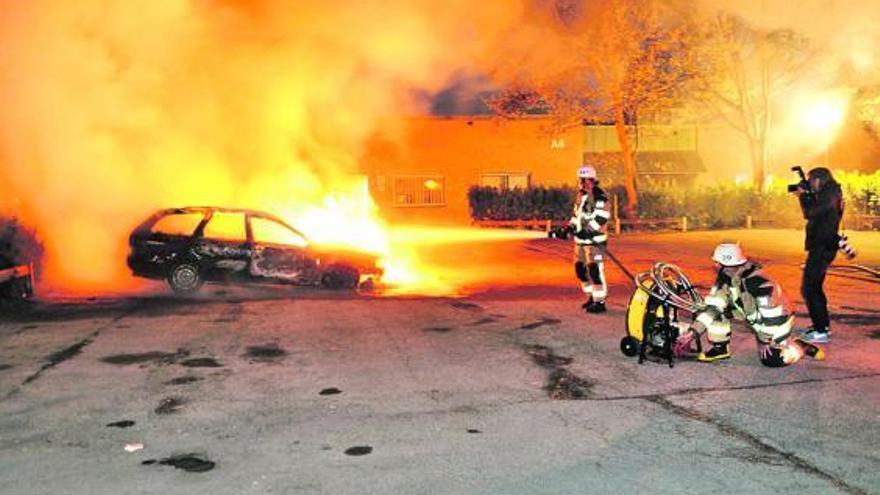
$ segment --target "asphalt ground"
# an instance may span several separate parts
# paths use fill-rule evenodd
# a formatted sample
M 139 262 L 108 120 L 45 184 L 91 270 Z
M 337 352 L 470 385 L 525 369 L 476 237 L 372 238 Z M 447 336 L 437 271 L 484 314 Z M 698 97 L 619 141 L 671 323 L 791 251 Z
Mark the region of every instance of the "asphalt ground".
M 709 365 L 693 361 L 639 363 L 618 351 L 631 284 L 619 268 L 608 266 L 609 311 L 601 315 L 584 315 L 570 262 L 571 246 L 567 242 L 538 239 L 469 243 L 438 243 L 423 253 L 460 289 L 456 297 L 393 296 L 272 287 L 209 286 L 198 296 L 176 299 L 158 284 L 133 295 L 43 299 L 22 310 L 6 312 L 0 325 L 0 494 L 268 493 L 497 494 L 625 493 L 880 493 L 880 298 L 876 276 L 841 264 L 827 280 L 834 332 L 824 361 L 805 360 L 785 369 L 768 369 L 759 364 L 753 337 L 744 326 L 734 326 L 733 359 Z M 721 240 L 739 240 L 784 286 L 803 324 L 807 323 L 798 291 L 802 233 L 795 231 L 724 231 L 720 232 L 626 235 L 612 239 L 610 249 L 634 273 L 660 260 L 677 263 L 702 288 L 712 283 L 711 248 Z M 880 233 L 854 233 L 860 265 L 880 267 Z

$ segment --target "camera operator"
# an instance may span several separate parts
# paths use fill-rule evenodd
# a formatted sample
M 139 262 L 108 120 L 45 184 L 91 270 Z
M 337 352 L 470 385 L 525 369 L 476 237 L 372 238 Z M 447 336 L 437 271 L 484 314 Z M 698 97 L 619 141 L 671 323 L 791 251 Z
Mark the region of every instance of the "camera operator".
M 827 168 L 820 167 L 810 170 L 806 178 L 792 192 L 798 196 L 803 215 L 807 222 L 806 229 L 805 248 L 807 255 L 802 280 L 801 291 L 813 326 L 802 331 L 801 336 L 805 341 L 813 343 L 827 343 L 831 334 L 826 297 L 823 286 L 827 270 L 837 253 L 839 240 L 838 229 L 843 213 L 843 202 L 841 188 Z

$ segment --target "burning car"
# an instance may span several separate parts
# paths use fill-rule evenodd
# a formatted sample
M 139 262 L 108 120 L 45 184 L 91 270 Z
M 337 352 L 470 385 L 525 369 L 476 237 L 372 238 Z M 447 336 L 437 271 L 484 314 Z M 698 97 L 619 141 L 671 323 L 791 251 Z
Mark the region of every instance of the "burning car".
M 214 207 L 186 207 L 160 210 L 141 223 L 130 235 L 129 242 L 131 250 L 127 262 L 135 276 L 154 279 L 164 279 L 176 293 L 185 294 L 197 291 L 204 282 L 265 282 L 336 288 L 358 288 L 361 281 L 376 280 L 382 276 L 378 255 L 312 244 L 305 235 L 276 216 L 261 211 Z

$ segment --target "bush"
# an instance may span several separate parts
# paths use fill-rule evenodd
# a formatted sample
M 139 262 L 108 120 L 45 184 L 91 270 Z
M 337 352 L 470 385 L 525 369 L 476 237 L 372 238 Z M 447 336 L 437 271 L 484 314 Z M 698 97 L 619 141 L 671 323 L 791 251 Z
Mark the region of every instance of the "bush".
M 570 218 L 572 209 L 577 193 L 576 189 L 569 187 L 532 187 L 525 189 L 500 189 L 492 187 L 472 186 L 468 193 L 471 216 L 474 220 L 530 220 L 535 219 L 566 220 Z
M 880 170 L 872 174 L 864 175 L 858 172 L 835 171 L 834 174 L 835 179 L 841 184 L 846 200 L 846 207 L 850 213 L 870 215 L 880 215 Z
M 670 187 L 641 190 L 637 218 L 650 219 L 669 218 L 686 216 L 691 228 L 742 228 L 746 223 L 746 217 L 751 216 L 755 226 L 765 226 L 800 228 L 804 223 L 797 198 L 787 192 L 786 186 L 790 181 L 775 179 L 762 191 L 747 185 L 719 185 L 707 187 Z M 540 219 L 565 220 L 569 218 L 578 191 L 572 187 L 535 188 L 504 190 L 488 187 L 471 187 L 469 198 L 472 218 L 476 220 L 491 220 Z M 869 175 L 855 173 L 835 172 L 835 178 L 841 183 L 849 214 L 863 214 L 880 215 L 880 172 Z M 620 187 L 612 187 L 608 191 L 611 196 L 617 196 L 619 205 L 626 204 L 625 191 Z

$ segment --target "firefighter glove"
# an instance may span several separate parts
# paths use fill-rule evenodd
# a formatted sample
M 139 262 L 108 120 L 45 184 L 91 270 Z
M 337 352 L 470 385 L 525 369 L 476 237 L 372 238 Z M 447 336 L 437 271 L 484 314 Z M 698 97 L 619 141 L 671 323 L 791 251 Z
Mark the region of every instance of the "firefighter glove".
M 673 351 L 676 357 L 686 357 L 694 352 L 692 345 L 697 337 L 695 332 L 691 331 L 685 331 L 676 340 L 673 346 Z

